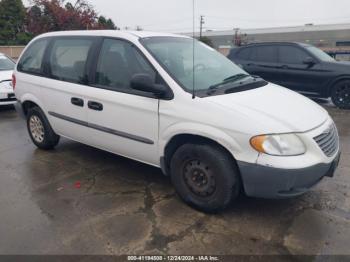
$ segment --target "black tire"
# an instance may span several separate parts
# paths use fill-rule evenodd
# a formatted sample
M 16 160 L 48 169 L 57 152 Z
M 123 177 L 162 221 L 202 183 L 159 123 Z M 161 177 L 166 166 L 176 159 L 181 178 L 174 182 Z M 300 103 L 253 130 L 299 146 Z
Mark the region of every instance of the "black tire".
M 45 115 L 40 108 L 35 107 L 28 110 L 27 119 L 27 126 L 28 132 L 34 144 L 39 148 L 45 150 L 50 150 L 54 148 L 59 143 L 60 137 L 54 132 Z M 35 130 L 39 130 L 40 136 L 37 136 Z M 36 124 L 37 129 L 32 126 Z
M 336 107 L 343 109 L 350 109 L 350 80 L 344 80 L 337 83 L 332 87 L 331 94 L 332 101 Z
M 199 210 L 210 213 L 214 213 L 222 210 L 232 203 L 232 201 L 238 197 L 240 191 L 241 185 L 238 169 L 231 156 L 221 148 L 215 145 L 201 144 L 186 144 L 178 148 L 173 156 L 170 164 L 171 172 L 171 180 L 177 192 L 184 202 Z

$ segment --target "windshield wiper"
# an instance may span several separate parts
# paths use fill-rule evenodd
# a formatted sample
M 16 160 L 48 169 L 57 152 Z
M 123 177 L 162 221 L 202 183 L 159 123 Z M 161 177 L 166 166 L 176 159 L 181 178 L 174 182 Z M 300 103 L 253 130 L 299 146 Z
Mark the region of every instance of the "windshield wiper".
M 241 73 L 243 74 L 237 74 L 229 77 L 225 79 L 221 82 L 217 84 L 210 86 L 208 90 L 207 94 L 210 95 L 216 92 L 219 88 L 220 87 L 229 83 L 233 83 L 239 80 L 249 77 L 251 77 L 250 75 Z
M 250 77 L 250 75 L 241 73 L 241 74 L 234 75 L 227 78 L 223 80 L 223 82 L 227 82 L 228 81 L 232 82 L 240 80 L 245 78 Z
M 219 88 L 219 86 L 213 86 L 209 87 L 209 88 L 207 92 L 208 95 L 210 95 L 216 92 Z

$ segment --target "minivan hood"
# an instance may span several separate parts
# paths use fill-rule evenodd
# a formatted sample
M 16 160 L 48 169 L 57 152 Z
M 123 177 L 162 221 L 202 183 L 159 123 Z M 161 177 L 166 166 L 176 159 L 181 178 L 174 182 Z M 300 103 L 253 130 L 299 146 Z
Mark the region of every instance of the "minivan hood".
M 233 113 L 237 113 L 241 116 L 248 118 L 267 133 L 276 133 L 305 132 L 311 130 L 319 126 L 327 120 L 328 116 L 327 111 L 311 100 L 297 93 L 274 84 L 269 84 L 263 87 L 241 92 L 224 95 L 208 97 L 209 101 Z

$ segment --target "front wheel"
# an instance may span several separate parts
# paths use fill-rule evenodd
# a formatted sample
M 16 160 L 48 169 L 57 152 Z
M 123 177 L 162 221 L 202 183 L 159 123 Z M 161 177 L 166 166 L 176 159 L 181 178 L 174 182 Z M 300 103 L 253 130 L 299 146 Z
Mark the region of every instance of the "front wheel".
M 177 150 L 171 160 L 171 179 L 175 187 L 177 192 L 184 201 L 195 208 L 205 212 L 216 212 L 226 208 L 238 195 L 240 191 L 240 182 L 238 170 L 231 156 L 221 148 L 219 146 L 202 144 L 185 144 Z
M 350 80 L 345 80 L 339 82 L 333 86 L 331 96 L 333 104 L 339 108 L 344 109 L 350 109 Z
M 55 134 L 48 121 L 46 117 L 40 108 L 36 107 L 32 108 L 28 111 L 27 120 L 27 126 L 29 134 L 34 144 L 39 148 L 44 150 L 48 150 L 52 149 L 59 143 L 60 137 L 56 134 Z

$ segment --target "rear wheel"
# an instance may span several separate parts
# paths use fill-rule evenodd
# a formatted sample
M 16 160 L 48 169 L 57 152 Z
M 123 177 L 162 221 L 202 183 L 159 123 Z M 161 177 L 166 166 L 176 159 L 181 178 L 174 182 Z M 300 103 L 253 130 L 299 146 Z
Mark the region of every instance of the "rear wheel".
M 232 157 L 220 147 L 214 145 L 196 144 L 185 144 L 176 151 L 171 161 L 171 179 L 180 197 L 188 204 L 200 210 L 207 212 L 216 212 L 226 208 L 238 195 L 240 190 L 240 181 L 238 171 Z
M 27 126 L 29 134 L 33 142 L 37 147 L 41 149 L 48 150 L 52 149 L 59 143 L 60 137 L 56 134 L 55 134 L 50 125 L 46 117 L 40 108 L 35 107 L 30 109 L 29 110 L 27 116 Z
M 350 109 L 350 80 L 345 80 L 339 82 L 333 86 L 331 95 L 332 101 L 338 108 L 345 109 Z

